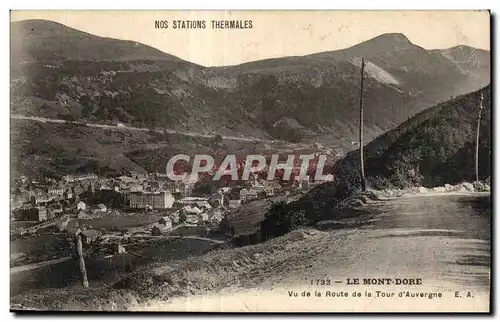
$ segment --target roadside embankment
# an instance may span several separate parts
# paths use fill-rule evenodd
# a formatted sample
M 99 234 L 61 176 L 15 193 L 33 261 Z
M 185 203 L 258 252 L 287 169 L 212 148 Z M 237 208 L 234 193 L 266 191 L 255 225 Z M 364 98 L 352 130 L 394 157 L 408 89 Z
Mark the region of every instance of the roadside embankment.
M 478 181 L 473 183 L 465 182 L 456 185 L 444 184 L 446 185 L 430 188 L 421 186 L 402 189 L 394 189 L 374 190 L 370 189 L 365 192 L 361 192 L 352 197 L 343 200 L 341 204 L 341 208 L 359 207 L 376 201 L 388 200 L 393 198 L 408 197 L 427 195 L 437 195 L 442 194 L 446 195 L 453 194 L 465 194 L 469 193 L 482 192 L 486 193 L 490 192 L 490 185 L 486 182 Z

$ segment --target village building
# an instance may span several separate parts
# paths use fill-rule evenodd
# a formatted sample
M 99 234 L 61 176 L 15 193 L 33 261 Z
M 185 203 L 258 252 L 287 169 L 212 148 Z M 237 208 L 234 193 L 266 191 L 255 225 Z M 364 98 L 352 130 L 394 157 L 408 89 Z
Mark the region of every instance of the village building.
M 204 212 L 202 213 L 200 213 L 199 216 L 199 220 L 203 222 L 208 222 L 209 220 L 209 214 Z
M 35 212 L 37 211 L 36 208 L 32 208 L 22 207 L 21 208 L 17 208 L 12 211 L 12 214 L 16 221 L 17 220 L 23 221 L 28 220 L 29 214 L 29 212 Z M 37 216 L 35 215 L 37 214 L 33 215 L 31 216 Z
M 50 210 L 52 209 L 47 209 L 47 220 L 52 220 L 56 218 L 56 214 L 55 214 Z
M 165 226 L 167 230 L 168 229 L 172 229 L 172 222 L 171 218 L 170 218 L 166 216 L 164 217 L 162 217 L 159 221 L 159 223 Z
M 179 193 L 182 195 L 184 195 L 185 185 L 183 182 L 179 181 L 167 181 L 162 185 L 162 189 L 170 191 L 172 193 Z
M 150 181 L 145 185 L 150 189 L 147 191 L 158 191 L 160 188 L 160 184 L 158 182 L 154 181 Z
M 191 215 L 186 215 L 186 218 L 185 223 L 188 224 L 195 225 L 199 223 L 200 219 L 201 218 L 197 215 L 189 214 Z
M 66 175 L 62 177 L 62 180 L 66 182 L 67 183 L 71 183 L 75 182 L 75 177 L 72 175 Z
M 174 212 L 174 213 L 170 215 L 170 217 L 173 223 L 179 223 L 180 220 L 179 211 L 178 211 Z
M 212 209 L 212 207 L 208 201 L 202 201 L 195 203 L 196 207 L 197 207 L 205 211 L 207 211 L 211 209 Z
M 73 191 L 74 190 L 71 186 L 70 188 L 65 189 L 65 192 L 64 190 L 62 197 L 63 195 L 63 199 L 67 200 L 69 199 L 73 199 L 74 194 Z
M 65 190 L 65 188 L 64 187 L 56 186 L 52 186 L 48 188 L 47 193 L 51 196 L 62 196 Z
M 224 217 L 222 213 L 223 212 L 217 211 L 219 212 L 214 212 L 211 216 L 209 220 L 212 225 L 217 225 L 221 222 Z
M 129 187 L 122 187 L 120 190 L 121 200 L 124 205 L 130 205 L 130 198 L 131 188 Z
M 61 205 L 62 204 L 53 204 L 48 207 L 48 219 L 52 219 L 59 216 L 63 213 L 63 209 Z
M 85 202 L 81 201 L 77 203 L 77 210 L 86 210 L 86 206 Z
M 80 194 L 84 193 L 87 190 L 82 183 L 77 183 L 72 187 L 73 192 L 73 196 L 75 200 L 77 200 Z M 70 199 L 69 197 L 68 199 Z
M 212 205 L 209 203 L 209 199 L 208 198 L 196 197 L 186 197 L 179 200 L 180 204 L 184 205 L 188 205 L 195 206 L 201 209 L 209 210 L 212 209 Z
M 56 224 L 57 229 L 61 232 L 66 230 L 69 222 L 70 222 L 70 217 L 68 216 L 63 216 Z
M 185 197 L 181 199 L 180 198 L 179 203 L 180 203 L 184 205 L 195 205 L 199 202 L 208 201 L 208 199 L 207 198 L 199 197 Z
M 36 221 L 40 222 L 45 221 L 49 218 L 48 217 L 47 208 L 45 207 L 37 207 L 38 211 L 37 217 Z
M 49 203 L 51 204 L 56 203 L 60 203 L 64 201 L 64 198 L 60 196 L 56 196 L 52 198 Z
M 29 191 L 23 188 L 19 188 L 15 193 L 14 191 L 14 200 L 12 200 L 16 203 L 22 204 L 30 201 L 30 196 Z
M 118 180 L 125 183 L 134 182 L 135 182 L 135 179 L 129 176 L 121 176 L 116 179 Z
M 232 199 L 234 200 L 229 200 L 228 203 L 228 207 L 232 209 L 240 207 L 242 203 L 241 199 Z
M 147 173 L 134 171 L 130 171 L 130 175 L 131 173 L 132 178 L 139 179 L 147 179 L 148 175 Z
M 255 189 L 250 189 L 244 188 L 240 190 L 240 199 L 243 201 L 249 201 L 257 199 L 258 197 L 257 191 L 253 190 Z
M 130 185 L 130 192 L 140 192 L 144 191 L 144 190 L 143 186 L 137 183 Z
M 265 191 L 267 196 L 274 196 L 274 195 L 282 190 L 282 186 L 278 183 L 273 181 L 269 181 L 265 183 L 264 187 L 264 191 Z
M 215 208 L 222 207 L 224 204 L 224 194 L 220 192 L 218 192 L 209 196 L 208 201 L 211 206 Z
M 83 175 L 76 177 L 75 176 L 75 181 L 96 181 L 98 180 L 98 176 L 95 174 L 85 174 L 87 175 Z
M 231 208 L 236 208 L 240 206 L 241 206 L 242 202 L 241 195 L 241 191 L 245 188 L 239 187 L 233 187 L 227 196 L 228 196 L 228 207 Z M 243 193 L 244 195 L 246 194 L 244 193 Z
M 32 202 L 36 205 L 45 204 L 53 200 L 55 198 L 52 196 L 47 195 L 49 194 L 43 193 L 42 194 L 38 194 L 34 196 L 32 196 Z
M 115 190 L 108 185 L 108 184 L 102 184 L 99 189 L 100 190 Z
M 218 192 L 222 194 L 227 194 L 231 191 L 231 187 L 223 187 L 219 189 Z
M 93 213 L 105 213 L 107 211 L 107 207 L 103 204 L 101 203 L 96 205 L 95 205 L 91 207 L 91 209 Z
M 66 230 L 70 235 L 74 236 L 82 231 L 78 222 L 79 221 L 74 220 L 70 220 L 66 226 L 65 232 Z
M 168 231 L 169 229 L 166 225 L 158 223 L 155 223 L 152 228 L 152 235 L 155 236 L 159 236 Z
M 126 250 L 125 245 L 117 244 L 115 244 L 115 253 L 118 254 L 122 254 L 126 253 Z
M 77 218 L 80 219 L 86 219 L 91 218 L 91 217 L 87 211 L 85 210 L 79 210 L 77 214 Z
M 137 209 L 144 209 L 148 206 L 154 209 L 168 209 L 172 208 L 175 201 L 175 199 L 169 191 L 149 192 L 131 191 L 130 196 L 130 207 Z
M 25 208 L 17 209 L 14 214 L 17 219 L 25 221 L 32 221 L 41 222 L 47 220 L 47 211 L 46 207 L 40 206 L 39 207 Z
M 93 229 L 88 229 L 90 230 L 85 230 L 81 231 L 82 242 L 86 244 L 89 244 L 95 241 L 101 236 L 101 232 L 97 230 Z
M 195 206 L 184 206 L 183 208 L 179 210 L 179 212 L 186 215 L 189 214 L 193 214 L 197 215 L 203 212 L 202 210 Z
M 309 178 L 308 178 L 304 180 L 300 180 L 298 184 L 298 189 L 301 190 L 306 190 L 310 189 L 310 183 Z

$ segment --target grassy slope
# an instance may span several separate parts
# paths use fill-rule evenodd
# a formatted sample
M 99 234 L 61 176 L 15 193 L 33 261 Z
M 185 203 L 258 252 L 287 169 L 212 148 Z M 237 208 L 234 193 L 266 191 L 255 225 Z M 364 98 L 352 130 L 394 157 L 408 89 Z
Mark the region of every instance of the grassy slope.
M 50 290 L 38 290 L 16 296 L 11 299 L 11 305 L 18 304 L 28 308 L 34 308 L 41 310 L 125 310 L 137 305 L 146 304 L 151 300 L 166 300 L 172 297 L 203 293 L 219 290 L 226 287 L 242 286 L 249 287 L 258 280 L 261 273 L 269 277 L 277 269 L 287 269 L 289 262 L 299 263 L 305 254 L 290 250 L 301 245 L 313 245 L 316 254 L 321 248 L 315 241 L 324 237 L 324 233 L 313 230 L 296 231 L 262 244 L 235 249 L 223 249 L 212 251 L 200 257 L 193 257 L 182 261 L 162 262 L 151 264 L 131 274 L 111 287 L 96 288 L 91 290 L 85 290 L 81 288 Z
M 211 138 L 200 138 L 170 134 L 166 135 L 151 131 L 139 131 L 97 128 L 67 123 L 63 124 L 46 123 L 22 120 L 11 120 L 11 170 L 13 174 L 17 173 L 31 175 L 35 177 L 46 174 L 59 176 L 71 173 L 83 173 L 92 172 L 101 174 L 125 172 L 132 170 L 140 172 L 146 171 L 151 172 L 157 171 L 164 172 L 168 160 L 175 154 L 209 153 L 214 147 L 220 155 L 224 150 L 219 146 L 213 146 Z M 227 142 L 228 149 L 235 151 L 235 145 L 246 146 L 237 142 Z M 254 145 L 250 141 L 247 146 L 250 152 Z
M 39 176 L 46 174 L 55 175 L 62 175 L 68 173 L 85 173 L 90 171 L 103 174 L 111 169 L 118 170 L 126 170 L 145 171 L 141 167 L 123 155 L 128 151 L 142 147 L 153 140 L 148 133 L 136 131 L 114 131 L 71 124 L 54 124 L 29 121 L 23 121 L 11 120 L 11 170 L 14 174 L 18 173 Z
M 381 188 L 393 186 L 400 187 L 415 185 L 436 186 L 474 180 L 474 159 L 477 118 L 481 92 L 484 98 L 480 130 L 480 146 L 479 150 L 480 170 L 480 179 L 485 179 L 491 175 L 491 100 L 490 85 L 480 90 L 442 103 L 416 116 L 395 129 L 370 142 L 365 148 L 366 158 L 366 173 L 369 184 L 376 188 Z M 359 151 L 353 151 L 347 155 L 345 159 L 338 164 L 339 168 L 351 169 L 356 168 L 359 160 Z

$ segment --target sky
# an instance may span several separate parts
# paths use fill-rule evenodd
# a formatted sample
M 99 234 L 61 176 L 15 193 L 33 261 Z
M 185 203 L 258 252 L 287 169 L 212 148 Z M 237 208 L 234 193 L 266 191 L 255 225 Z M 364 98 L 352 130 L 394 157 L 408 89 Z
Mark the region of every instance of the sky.
M 490 50 L 490 17 L 488 11 L 11 11 L 11 21 L 30 19 L 42 19 L 51 20 L 95 35 L 139 42 L 189 61 L 205 66 L 223 66 L 270 58 L 289 56 L 298 56 L 346 48 L 385 33 L 403 33 L 413 43 L 427 49 L 449 48 L 458 45 L 465 45 Z M 212 21 L 226 20 L 251 21 L 252 28 L 244 29 L 212 29 Z M 205 20 L 206 29 L 173 29 L 173 20 Z M 168 29 L 155 29 L 155 20 L 168 21 Z

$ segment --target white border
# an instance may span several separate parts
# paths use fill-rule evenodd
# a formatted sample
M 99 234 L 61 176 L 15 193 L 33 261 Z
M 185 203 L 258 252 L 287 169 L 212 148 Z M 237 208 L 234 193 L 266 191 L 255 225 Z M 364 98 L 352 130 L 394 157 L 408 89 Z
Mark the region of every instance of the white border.
M 365 1 L 355 0 L 331 3 L 319 0 L 311 0 L 305 1 L 291 0 L 284 2 L 274 2 L 263 0 L 255 0 L 246 2 L 226 0 L 217 0 L 208 2 L 199 0 L 190 0 L 173 2 L 155 1 L 123 1 L 106 3 L 98 0 L 92 0 L 75 2 L 70 5 L 67 1 L 55 0 L 48 2 L 25 1 L 11 1 L 10 9 L 94 9 L 153 10 L 166 9 L 179 10 L 192 9 L 196 10 L 217 9 L 234 10 L 238 9 L 243 10 L 257 9 L 268 10 L 291 10 L 295 9 L 310 10 L 428 10 L 432 9 L 437 10 L 455 10 L 466 9 L 475 10 L 492 8 L 495 2 L 492 0 L 484 0 L 472 1 L 458 0 L 444 4 L 441 2 L 424 0 L 411 3 L 408 1 L 381 0 L 377 1 Z

